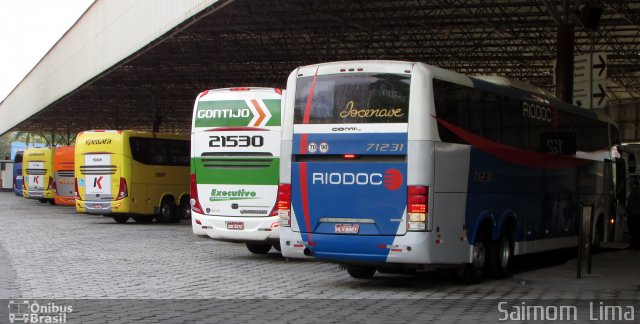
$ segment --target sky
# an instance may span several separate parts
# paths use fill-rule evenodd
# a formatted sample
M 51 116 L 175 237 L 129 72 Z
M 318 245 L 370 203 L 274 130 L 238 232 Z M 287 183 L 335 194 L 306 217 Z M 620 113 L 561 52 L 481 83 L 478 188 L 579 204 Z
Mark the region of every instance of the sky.
M 77 20 L 93 2 L 93 0 L 0 0 L 0 103 L 14 89 L 47 52 Z

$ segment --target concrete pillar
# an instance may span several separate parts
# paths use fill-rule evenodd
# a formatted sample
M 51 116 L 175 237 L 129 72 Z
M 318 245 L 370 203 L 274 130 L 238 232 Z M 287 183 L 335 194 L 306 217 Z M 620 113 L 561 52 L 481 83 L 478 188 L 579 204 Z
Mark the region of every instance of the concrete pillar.
M 564 102 L 571 103 L 573 102 L 573 68 L 574 63 L 573 59 L 574 55 L 574 25 L 568 24 L 563 24 L 558 27 L 557 37 L 556 68 L 556 97 Z

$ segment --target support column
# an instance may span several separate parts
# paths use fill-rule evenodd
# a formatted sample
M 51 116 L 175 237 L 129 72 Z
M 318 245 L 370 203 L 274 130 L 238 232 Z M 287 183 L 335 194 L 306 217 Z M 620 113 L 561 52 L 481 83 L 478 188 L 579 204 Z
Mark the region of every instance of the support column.
M 563 24 L 558 27 L 557 38 L 556 69 L 556 97 L 564 102 L 571 103 L 573 102 L 573 75 L 574 63 L 573 59 L 574 55 L 574 44 L 575 40 L 574 29 L 574 25 L 570 24 Z

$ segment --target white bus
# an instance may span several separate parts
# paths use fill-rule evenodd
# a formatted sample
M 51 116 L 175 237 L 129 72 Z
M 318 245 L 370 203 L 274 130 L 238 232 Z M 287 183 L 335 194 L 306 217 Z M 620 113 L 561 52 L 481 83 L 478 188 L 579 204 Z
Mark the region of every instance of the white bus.
M 410 270 L 431 267 L 458 267 L 465 282 L 478 282 L 487 273 L 495 277 L 504 277 L 509 273 L 513 256 L 575 246 L 577 242 L 579 210 L 582 203 L 594 205 L 594 241 L 611 239 L 607 224 L 613 214 L 610 145 L 618 142 L 617 130 L 593 112 L 566 104 L 539 91 L 535 92 L 467 76 L 420 63 L 388 61 L 349 61 L 299 67 L 289 75 L 283 126 L 281 181 L 278 205 L 281 222 L 281 243 L 283 256 L 295 258 L 313 257 L 343 264 L 354 278 L 369 278 L 378 270 Z
M 279 172 L 281 125 L 281 104 L 282 90 L 273 88 L 228 88 L 204 91 L 197 97 L 192 120 L 191 177 L 192 227 L 194 234 L 220 240 L 245 243 L 250 252 L 257 254 L 265 254 L 274 246 L 279 250 L 279 225 L 277 212 L 274 208 L 278 188 Z

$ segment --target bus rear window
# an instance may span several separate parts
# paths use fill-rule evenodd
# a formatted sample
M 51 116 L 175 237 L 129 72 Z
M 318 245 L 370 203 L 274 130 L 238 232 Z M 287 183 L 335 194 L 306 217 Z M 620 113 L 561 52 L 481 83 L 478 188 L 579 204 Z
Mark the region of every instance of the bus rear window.
M 397 74 L 359 73 L 357 74 L 334 74 L 317 76 L 313 93 L 309 93 L 314 77 L 302 77 L 297 80 L 296 89 L 294 123 L 299 124 L 304 123 L 304 116 L 307 108 L 309 117 L 308 124 L 343 124 L 366 123 L 406 123 L 408 119 L 410 77 Z M 309 108 L 307 100 L 311 103 Z

